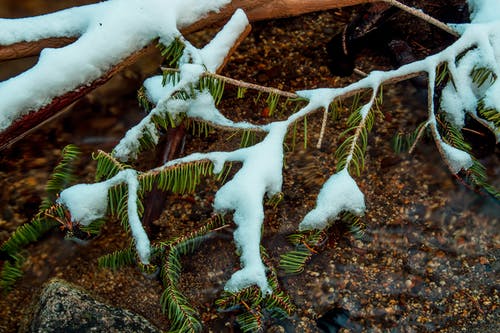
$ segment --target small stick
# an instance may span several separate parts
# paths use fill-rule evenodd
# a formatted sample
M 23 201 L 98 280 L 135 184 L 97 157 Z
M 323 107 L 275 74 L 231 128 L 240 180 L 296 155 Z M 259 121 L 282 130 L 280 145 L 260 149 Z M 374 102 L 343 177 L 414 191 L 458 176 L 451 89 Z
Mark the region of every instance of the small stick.
M 407 12 L 412 15 L 421 19 L 431 24 L 456 37 L 460 37 L 460 35 L 454 30 L 444 23 L 427 14 L 422 11 L 412 7 L 406 5 L 396 0 L 381 0 L 387 3 L 399 8 Z
M 326 124 L 328 120 L 328 108 L 325 108 L 322 121 L 322 124 L 318 141 L 316 147 L 318 149 L 320 149 L 322 144 L 323 139 L 326 128 Z
M 262 92 L 274 94 L 289 98 L 300 98 L 297 94 L 285 91 L 275 88 L 263 86 L 256 84 L 251 83 L 244 81 L 234 79 L 218 74 L 209 72 L 205 72 L 201 75 L 213 78 L 235 86 L 261 91 Z M 175 72 L 180 72 L 180 70 L 175 68 L 171 68 L 161 67 L 162 71 Z

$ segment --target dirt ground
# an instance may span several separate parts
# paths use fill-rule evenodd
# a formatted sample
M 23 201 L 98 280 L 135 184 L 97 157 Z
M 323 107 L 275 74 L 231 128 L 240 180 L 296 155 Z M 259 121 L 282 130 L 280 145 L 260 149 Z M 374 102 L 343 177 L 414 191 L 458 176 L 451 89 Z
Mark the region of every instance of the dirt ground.
M 356 179 L 365 196 L 368 210 L 365 216 L 366 236 L 360 241 L 340 230 L 334 230 L 324 251 L 314 257 L 301 275 L 292 276 L 280 275 L 280 283 L 298 309 L 292 317 L 280 322 L 270 322 L 266 329 L 273 332 L 320 332 L 315 320 L 333 308 L 349 311 L 349 323 L 339 332 L 500 332 L 498 280 L 500 246 L 499 229 L 499 204 L 488 197 L 470 190 L 450 175 L 431 139 L 424 139 L 412 155 L 394 153 L 389 141 L 399 131 L 410 132 L 426 115 L 424 93 L 411 82 L 404 82 L 384 89 L 383 117 L 378 118 L 370 137 L 365 170 Z M 44 194 L 44 186 L 65 144 L 75 143 L 85 152 L 78 168 L 79 180 L 92 183 L 95 167 L 89 155 L 98 149 L 110 151 L 124 133 L 144 115 L 136 101 L 136 91 L 145 77 L 158 72 L 159 56 L 151 54 L 72 106 L 61 116 L 0 154 L 0 243 L 20 225 L 33 217 Z M 0 299 L 0 332 L 18 331 L 32 300 L 45 282 L 54 276 L 73 282 L 112 304 L 139 313 L 163 330 L 168 330 L 169 324 L 159 305 L 162 286 L 158 280 L 145 277 L 135 267 L 124 268 L 115 272 L 97 268 L 97 257 L 129 245 L 129 240 L 117 221 L 109 221 L 100 236 L 83 246 L 64 239 L 64 233 L 56 231 L 26 249 L 25 275 L 14 290 Z M 355 74 L 345 78 L 331 76 L 326 44 L 362 7 L 356 7 L 311 14 L 295 18 L 255 23 L 252 31 L 232 57 L 223 74 L 233 78 L 290 91 L 323 87 L 340 87 L 361 78 Z M 267 207 L 262 243 L 269 252 L 271 262 L 277 267 L 280 255 L 291 249 L 285 236 L 295 231 L 303 216 L 313 207 L 321 185 L 335 169 L 334 153 L 339 141 L 338 135 L 345 127 L 345 115 L 335 122 L 330 119 L 322 148 L 316 149 L 322 114 L 308 118 L 308 148 L 304 148 L 301 133 L 294 150 L 287 151 L 283 185 L 284 199 L 276 208 Z M 232 273 L 239 265 L 230 228 L 214 233 L 192 256 L 183 258 L 182 289 L 198 311 L 207 332 L 239 332 L 234 324 L 235 314 L 218 312 L 214 303 Z M 211 203 L 217 184 L 207 180 L 193 196 L 168 196 L 167 206 L 160 219 L 154 223 L 154 241 L 165 240 L 184 233 L 211 214 Z M 395 14 L 384 33 L 403 34 L 419 58 L 434 52 L 450 42 L 450 38 L 435 28 L 405 14 Z M 236 99 L 235 89 L 228 87 L 220 110 L 230 118 L 262 122 L 270 121 L 263 114 L 264 102 L 253 103 L 252 94 L 245 100 Z M 396 66 L 384 45 L 385 35 L 361 48 L 355 57 L 356 67 L 365 72 L 390 69 Z M 236 149 L 239 139 L 220 132 L 212 132 L 207 139 L 187 136 L 184 155 L 191 152 Z M 500 186 L 499 146 L 485 140 L 474 140 L 483 144 L 474 146 L 495 185 Z M 37 1 L 27 1 L 23 8 L 12 6 L 2 7 L 1 15 L 19 16 L 57 9 Z M 2 78 L 17 72 L 37 60 L 27 60 L 0 64 Z M 195 45 L 202 45 L 210 37 L 206 32 L 187 36 Z M 439 14 L 440 7 L 427 4 L 426 11 Z M 284 116 L 294 111 L 281 106 Z M 142 162 L 141 168 L 153 167 Z

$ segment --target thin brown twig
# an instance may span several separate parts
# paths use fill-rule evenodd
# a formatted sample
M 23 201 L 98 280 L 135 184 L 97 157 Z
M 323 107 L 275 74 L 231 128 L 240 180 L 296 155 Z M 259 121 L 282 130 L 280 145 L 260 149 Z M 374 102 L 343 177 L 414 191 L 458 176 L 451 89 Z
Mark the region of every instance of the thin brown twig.
M 392 5 L 401 9 L 404 11 L 429 23 L 456 37 L 461 36 L 457 32 L 444 23 L 418 9 L 408 6 L 396 0 L 380 0 Z
M 322 148 L 321 147 L 325 132 L 328 118 L 328 108 L 325 108 L 324 111 L 321 128 L 320 131 L 318 142 L 317 141 L 316 148 L 318 149 Z
M 285 91 L 275 88 L 263 86 L 256 84 L 234 79 L 229 77 L 214 73 L 209 72 L 205 72 L 201 75 L 205 77 L 210 77 L 224 82 L 235 86 L 250 89 L 281 96 L 294 99 L 299 97 L 297 94 L 290 92 Z M 175 68 L 171 68 L 161 67 L 162 71 L 173 72 L 180 72 L 180 70 Z
M 408 154 L 411 155 L 416 148 L 417 144 L 420 140 L 423 135 L 424 132 L 427 127 L 428 127 L 429 123 L 424 124 L 419 130 L 415 139 L 412 145 L 408 151 Z

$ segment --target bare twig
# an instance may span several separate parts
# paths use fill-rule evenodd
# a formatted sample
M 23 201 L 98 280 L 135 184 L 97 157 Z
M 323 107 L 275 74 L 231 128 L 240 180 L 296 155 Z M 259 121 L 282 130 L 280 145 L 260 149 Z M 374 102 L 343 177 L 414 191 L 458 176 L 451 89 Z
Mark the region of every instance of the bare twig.
M 209 72 L 203 72 L 202 76 L 210 77 L 224 82 L 235 86 L 250 89 L 281 96 L 292 99 L 299 98 L 297 94 L 290 92 L 284 91 L 279 89 L 260 85 L 227 77 L 222 75 Z M 168 68 L 162 67 L 161 70 L 169 72 L 179 72 L 179 69 L 173 68 Z
M 408 154 L 411 155 L 416 148 L 417 144 L 420 140 L 424 133 L 426 129 L 429 125 L 429 122 L 427 122 L 420 128 L 415 139 L 415 140 L 412 145 L 408 151 Z
M 328 108 L 325 108 L 324 111 L 321 128 L 318 141 L 316 147 L 318 149 L 322 148 L 321 147 L 324 136 L 325 131 L 328 118 Z
M 412 7 L 406 5 L 396 0 L 380 0 L 392 5 L 401 9 L 416 17 L 417 17 L 443 30 L 456 37 L 461 36 L 457 32 L 444 23 L 427 14 L 422 11 Z

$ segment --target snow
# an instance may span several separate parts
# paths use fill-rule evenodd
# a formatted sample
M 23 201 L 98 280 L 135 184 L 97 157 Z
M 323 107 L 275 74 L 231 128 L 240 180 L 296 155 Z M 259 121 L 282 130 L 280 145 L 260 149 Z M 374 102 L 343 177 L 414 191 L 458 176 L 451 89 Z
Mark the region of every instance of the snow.
M 346 168 L 331 176 L 323 186 L 318 196 L 317 200 L 316 207 L 305 216 L 299 226 L 299 230 L 319 229 L 323 229 L 327 227 L 329 223 L 337 218 L 341 212 L 345 211 L 350 212 L 356 215 L 363 215 L 365 210 L 365 205 L 364 196 L 355 182 L 349 174 Z
M 150 250 L 150 241 L 143 227 L 139 217 L 137 205 L 138 198 L 137 196 L 139 185 L 137 178 L 137 172 L 128 168 L 127 170 L 122 171 L 119 177 L 121 178 L 121 174 L 124 176 L 128 186 L 128 201 L 127 205 L 128 213 L 128 220 L 131 232 L 134 238 L 137 252 L 142 263 L 145 264 L 149 264 Z
M 151 103 L 157 104 L 162 97 L 168 94 L 168 92 L 172 89 L 172 85 L 170 83 L 162 84 L 163 80 L 163 75 L 158 75 L 147 78 L 143 83 L 144 89 L 145 87 L 146 96 Z
M 238 8 L 230 20 L 218 34 L 213 38 L 211 42 L 204 47 L 200 52 L 203 64 L 204 64 L 209 72 L 215 72 L 223 63 L 226 56 L 239 37 L 243 32 L 249 23 L 244 11 Z
M 86 226 L 97 219 L 104 217 L 106 213 L 108 201 L 108 193 L 109 185 L 105 181 L 100 183 L 90 184 L 78 184 L 68 188 L 61 192 L 57 202 L 68 208 L 71 215 L 71 221 Z
M 174 118 L 180 113 L 189 113 L 189 115 L 210 121 L 221 126 L 236 126 L 243 129 L 254 128 L 249 124 L 244 122 L 236 124 L 224 117 L 215 107 L 213 99 L 208 93 L 198 94 L 189 105 L 185 101 L 172 100 L 171 96 L 178 91 L 185 90 L 190 91 L 191 86 L 197 86 L 199 80 L 207 69 L 214 71 L 221 65 L 231 47 L 248 24 L 246 16 L 243 11 L 237 10 L 227 24 L 205 48 L 198 50 L 186 41 L 186 47 L 181 58 L 179 69 L 180 81 L 174 85 L 168 84 L 164 86 L 158 75 L 144 81 L 144 85 L 148 99 L 157 105 L 138 125 L 131 128 L 121 140 L 114 150 L 114 156 L 123 161 L 127 161 L 131 158 L 136 158 L 140 147 L 139 139 L 147 132 L 155 144 L 158 140 L 158 133 L 152 121 L 153 115 L 161 115 L 167 112 Z
M 484 23 L 498 21 L 499 19 L 498 15 L 500 8 L 500 2 L 497 0 L 467 0 L 471 13 L 470 18 L 472 23 Z
M 282 144 L 287 131 L 287 123 L 272 123 L 269 133 L 263 141 L 251 147 L 236 151 L 234 155 L 242 159 L 243 165 L 233 178 L 217 191 L 214 202 L 214 209 L 219 212 L 234 211 L 233 218 L 237 228 L 234 234 L 234 239 L 241 252 L 241 261 L 243 269 L 233 274 L 231 278 L 226 284 L 225 289 L 231 291 L 237 291 L 254 284 L 258 285 L 264 293 L 270 292 L 265 273 L 265 268 L 260 256 L 260 248 L 261 230 L 264 218 L 263 200 L 266 193 L 271 196 L 281 191 L 282 183 L 283 151 Z
M 442 97 L 440 103 L 441 108 L 447 113 L 447 120 L 459 128 L 463 128 L 465 119 L 464 105 L 459 94 L 456 90 L 451 82 L 448 82 L 442 91 Z
M 473 160 L 469 154 L 463 151 L 453 147 L 446 143 L 441 141 L 440 145 L 444 152 L 447 161 L 451 171 L 456 174 L 461 170 L 466 170 L 470 168 L 473 164 Z

